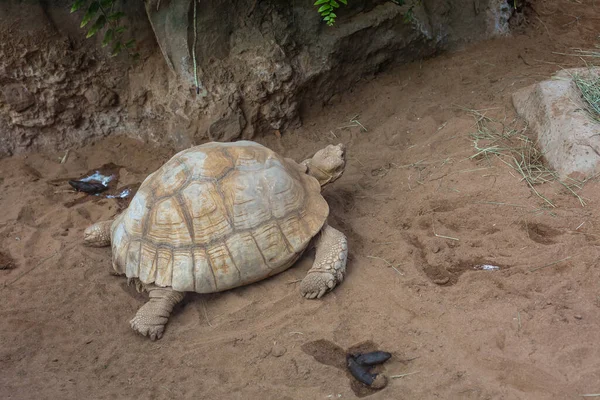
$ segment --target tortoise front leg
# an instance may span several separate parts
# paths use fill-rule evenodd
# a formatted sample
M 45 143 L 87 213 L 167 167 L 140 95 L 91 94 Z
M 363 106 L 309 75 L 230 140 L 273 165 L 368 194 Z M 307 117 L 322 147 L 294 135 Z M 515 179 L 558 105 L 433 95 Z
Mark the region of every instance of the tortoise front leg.
M 316 244 L 316 252 L 315 261 L 312 268 L 308 271 L 307 275 L 301 282 L 300 289 L 303 296 L 310 299 L 319 298 L 323 296 L 326 292 L 331 290 L 343 280 L 345 274 L 348 251 L 347 237 L 344 234 L 328 225 L 325 225 Z
M 143 336 L 149 336 L 151 340 L 161 339 L 164 330 L 174 306 L 183 300 L 185 294 L 181 292 L 177 292 L 170 288 L 164 288 L 153 285 L 147 285 L 145 288 L 149 295 L 149 300 L 138 311 L 135 316 L 130 322 L 132 328 Z

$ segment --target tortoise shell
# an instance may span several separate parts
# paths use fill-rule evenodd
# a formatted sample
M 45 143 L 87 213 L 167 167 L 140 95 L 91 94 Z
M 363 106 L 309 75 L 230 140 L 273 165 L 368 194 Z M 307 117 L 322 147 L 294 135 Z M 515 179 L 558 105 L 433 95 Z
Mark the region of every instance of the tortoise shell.
M 171 287 L 175 290 L 208 293 L 221 291 L 255 282 L 285 270 L 295 262 L 307 247 L 311 239 L 322 229 L 329 212 L 328 204 L 321 195 L 321 187 L 316 179 L 304 173 L 302 167 L 293 161 L 282 157 L 262 145 L 247 140 L 231 143 L 210 143 L 194 147 L 178 153 L 160 168 L 145 179 L 127 209 L 117 217 L 111 228 L 113 267 L 117 273 L 162 287 Z

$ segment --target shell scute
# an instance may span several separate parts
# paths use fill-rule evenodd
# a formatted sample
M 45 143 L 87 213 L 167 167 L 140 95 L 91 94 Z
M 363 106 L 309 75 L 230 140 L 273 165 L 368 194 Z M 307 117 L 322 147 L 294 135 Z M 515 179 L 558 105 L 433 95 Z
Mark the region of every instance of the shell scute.
M 233 222 L 233 226 L 234 230 L 242 230 L 255 228 L 271 218 L 271 214 L 267 194 L 267 189 L 262 178 L 262 171 L 257 173 L 239 171 L 235 170 L 222 180 L 220 186 L 224 198 Z
M 219 179 L 235 167 L 229 155 L 225 151 L 216 149 L 212 151 L 197 151 L 196 148 L 192 148 L 181 153 L 178 160 L 184 164 L 193 178 L 215 179 Z
M 272 216 L 275 218 L 282 218 L 291 213 L 299 208 L 304 207 L 304 189 L 301 185 L 297 184 L 297 180 L 285 170 L 281 164 L 276 164 L 271 167 L 264 170 L 263 176 L 263 180 L 267 182 L 270 187 L 269 194 L 269 202 Z
M 217 289 L 215 277 L 205 249 L 201 248 L 197 248 L 193 250 L 195 285 L 195 291 L 199 293 L 214 293 Z
M 183 202 L 189 213 L 192 221 L 194 243 L 207 243 L 211 241 L 218 240 L 233 232 L 233 228 L 228 219 L 227 211 L 224 204 L 223 199 L 220 195 L 214 183 L 210 182 L 192 182 L 186 188 L 182 190 L 181 195 Z
M 123 219 L 123 214 L 117 218 L 115 225 L 113 223 L 111 244 L 113 256 L 113 267 L 116 272 L 121 274 L 125 273 L 125 269 L 127 254 L 127 247 L 124 243 L 128 243 L 128 239 L 125 228 L 125 224 L 121 222 Z
M 139 264 L 139 276 L 140 280 L 145 281 L 154 281 L 156 277 L 156 247 L 148 243 L 142 242 L 141 247 L 140 259 Z
M 254 269 L 246 268 L 240 268 L 241 279 L 244 284 L 252 283 L 257 280 L 255 276 L 267 276 L 271 269 L 266 265 L 262 254 L 255 240 L 250 232 L 243 232 L 232 235 L 226 239 L 226 244 L 232 259 L 235 265 L 253 265 Z
M 235 264 L 231 256 L 227 247 L 224 243 L 220 243 L 207 249 L 207 255 L 208 255 L 217 286 L 217 290 L 224 290 L 238 286 L 241 280 L 241 275 L 240 271 Z
M 185 164 L 177 160 L 173 160 L 162 166 L 150 182 L 152 182 L 150 187 L 156 197 L 158 198 L 170 195 L 176 191 L 184 185 L 188 179 L 188 171 Z
M 131 235 L 141 237 L 143 234 L 143 225 L 147 212 L 150 207 L 149 203 L 151 198 L 145 190 L 139 190 L 132 200 L 127 210 L 126 218 L 123 219 L 126 231 Z
M 156 278 L 155 283 L 160 286 L 164 287 L 171 286 L 172 282 L 173 272 L 173 255 L 171 249 L 167 248 L 158 248 L 157 252 L 156 265 Z
M 154 243 L 168 245 L 177 244 L 180 246 L 191 245 L 193 242 L 184 212 L 175 197 L 169 197 L 157 203 L 150 214 L 149 226 L 146 237 Z
M 293 254 L 288 247 L 285 239 L 277 223 L 275 222 L 269 222 L 261 225 L 254 230 L 253 231 L 253 236 L 267 264 L 271 269 L 279 267 L 291 258 Z
M 263 169 L 265 164 L 265 160 L 270 156 L 262 149 L 255 146 L 241 146 L 234 149 L 227 149 L 229 155 L 236 160 L 235 163 L 235 169 L 241 171 L 259 171 Z
M 130 242 L 127 250 L 126 265 L 125 271 L 127 276 L 131 278 L 134 277 L 138 277 L 140 255 L 141 243 L 139 240 Z
M 299 216 L 298 214 L 290 214 L 280 221 L 279 222 L 279 226 L 293 250 L 293 251 L 298 253 L 304 249 L 312 238 L 313 234 Z
M 181 250 L 175 250 L 173 253 L 172 286 L 174 290 L 181 291 L 194 291 L 195 282 L 194 273 L 193 257 L 190 250 L 183 249 Z

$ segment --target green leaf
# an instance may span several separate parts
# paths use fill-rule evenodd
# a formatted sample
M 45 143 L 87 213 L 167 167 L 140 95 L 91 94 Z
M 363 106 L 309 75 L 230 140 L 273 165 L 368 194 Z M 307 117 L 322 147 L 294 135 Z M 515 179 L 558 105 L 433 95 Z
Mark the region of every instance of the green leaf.
M 116 27 L 115 32 L 116 34 L 120 34 L 124 32 L 126 29 L 126 27 L 122 26 L 121 26 L 117 28 Z
M 326 21 L 328 21 L 332 18 L 330 16 L 326 16 L 323 20 Z
M 335 8 L 339 8 L 340 7 L 339 3 L 338 3 L 334 0 L 333 0 L 329 3 Z
M 113 47 L 111 55 L 114 56 L 118 55 L 122 49 L 122 43 L 119 41 L 117 41 Z
M 87 33 L 86 38 L 89 38 L 93 36 L 96 32 L 104 27 L 106 23 L 106 17 L 103 15 L 101 15 Z
M 328 1 L 330 0 L 317 0 L 313 5 L 315 6 L 320 5 L 326 3 L 330 2 Z
M 93 1 L 90 5 L 84 16 L 80 25 L 81 28 L 85 27 L 90 20 L 92 19 L 99 9 L 100 5 L 98 1 Z
M 330 14 L 332 12 L 329 10 L 323 12 L 322 11 L 321 16 L 326 16 Z
M 319 13 L 322 13 L 323 11 L 330 10 L 332 7 L 328 4 L 321 6 L 318 10 Z
M 338 0 L 345 5 L 347 5 L 347 0 Z
M 335 18 L 338 16 L 334 13 L 332 11 L 329 15 L 330 17 L 334 19 Z
M 125 13 L 119 11 L 119 12 L 112 13 L 108 18 L 109 21 L 115 21 L 125 16 Z
M 73 4 L 70 11 L 72 13 L 80 9 L 82 5 L 83 5 L 85 0 L 76 0 Z
M 102 47 L 106 47 L 110 42 L 112 42 L 114 35 L 114 30 L 111 28 L 105 32 L 105 34 L 102 43 Z
M 133 47 L 135 44 L 135 39 L 132 39 L 128 41 L 125 45 L 125 47 L 129 49 Z
M 100 3 L 103 8 L 107 8 L 113 5 L 114 1 L 115 0 L 101 0 L 101 2 Z

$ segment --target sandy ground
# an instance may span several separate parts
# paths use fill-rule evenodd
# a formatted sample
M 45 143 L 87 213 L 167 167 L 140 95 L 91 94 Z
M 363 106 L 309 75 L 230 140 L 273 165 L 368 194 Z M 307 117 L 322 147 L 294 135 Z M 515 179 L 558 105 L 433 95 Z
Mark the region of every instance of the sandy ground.
M 321 300 L 302 299 L 298 282 L 310 267 L 312 253 L 284 273 L 250 286 L 214 295 L 190 295 L 174 312 L 163 339 L 153 342 L 134 333 L 127 323 L 147 298 L 110 273 L 111 250 L 82 247 L 82 232 L 90 223 L 109 218 L 126 206 L 126 202 L 71 193 L 65 181 L 112 162 L 119 172 L 118 187 L 137 184 L 175 153 L 171 149 L 157 148 L 114 137 L 92 146 L 71 151 L 65 164 L 58 163 L 63 154 L 34 154 L 0 160 L 0 294 L 0 398 L 11 399 L 348 399 L 367 396 L 371 399 L 569 399 L 600 391 L 600 296 L 598 292 L 599 182 L 590 180 L 580 192 L 586 206 L 555 182 L 536 187 L 554 206 L 541 199 L 500 160 L 472 160 L 474 117 L 462 108 L 482 110 L 489 116 L 512 121 L 515 116 L 509 96 L 517 89 L 546 78 L 559 68 L 583 65 L 579 58 L 556 54 L 597 45 L 600 5 L 590 1 L 548 1 L 535 4 L 530 26 L 510 37 L 470 46 L 456 52 L 395 69 L 357 87 L 339 102 L 308 116 L 301 130 L 258 140 L 285 155 L 300 160 L 329 143 L 343 142 L 348 146 L 349 162 L 345 175 L 323 193 L 331 206 L 331 224 L 349 235 L 351 256 L 345 282 Z M 386 388 L 375 393 L 357 385 L 344 368 L 344 352 L 356 347 L 390 351 L 394 356 L 378 370 L 391 377 Z M 496 272 L 477 269 L 482 263 L 501 267 Z M 356 115 L 365 130 L 349 121 Z

